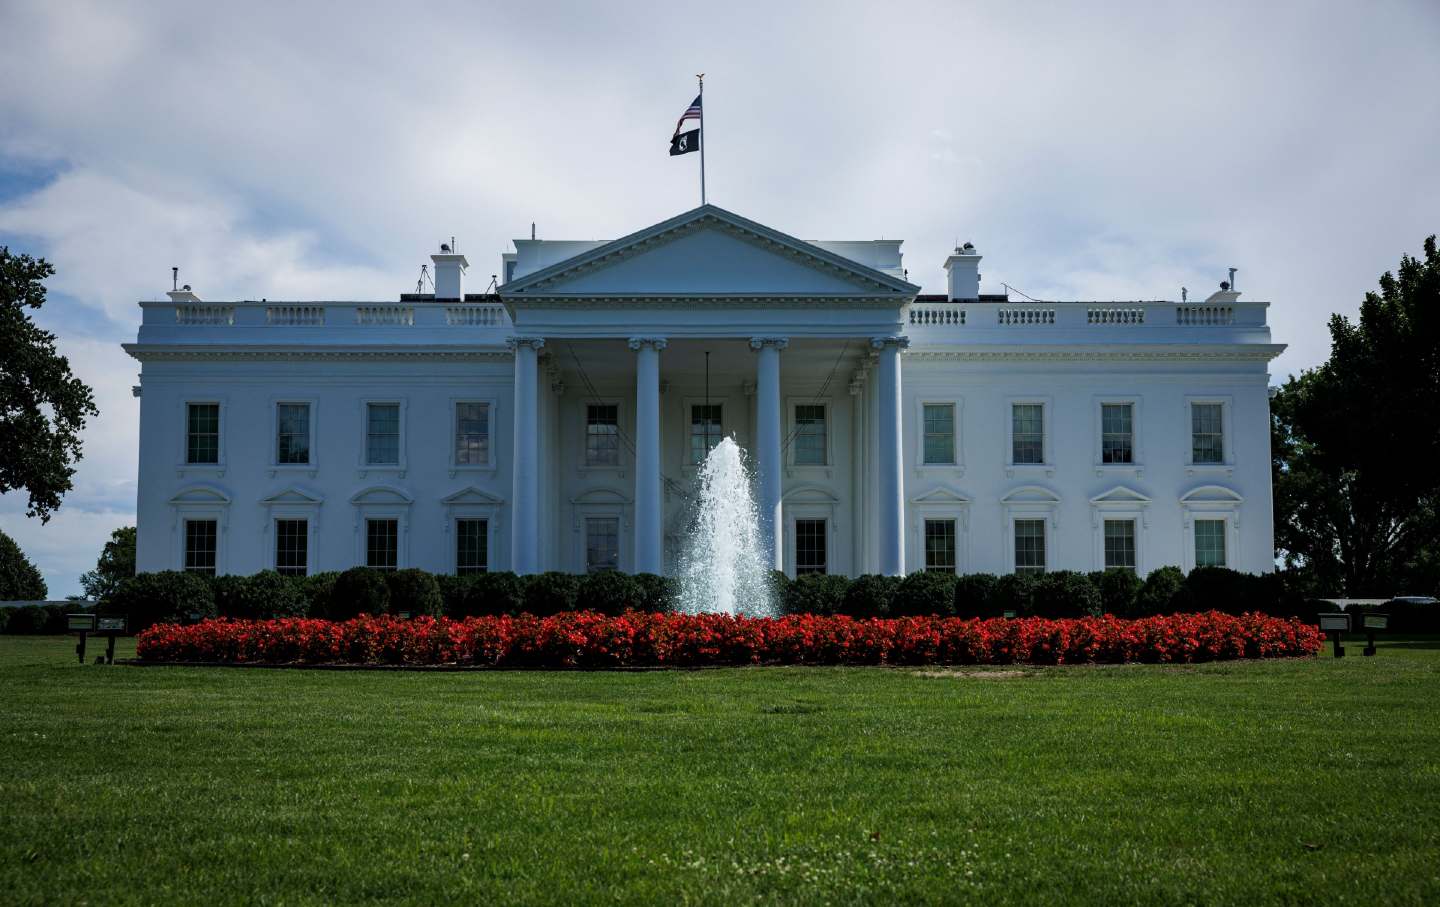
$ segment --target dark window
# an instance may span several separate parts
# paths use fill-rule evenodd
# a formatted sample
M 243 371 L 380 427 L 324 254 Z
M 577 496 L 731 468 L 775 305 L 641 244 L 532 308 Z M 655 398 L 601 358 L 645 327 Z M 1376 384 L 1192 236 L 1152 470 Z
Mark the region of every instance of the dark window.
M 1226 539 L 1225 535 L 1226 521 L 1222 519 L 1195 519 L 1194 524 L 1195 546 L 1195 566 L 1207 566 L 1222 567 L 1226 566 Z
M 456 403 L 455 464 L 460 465 L 487 465 L 489 461 L 489 407 L 487 403 L 469 402 Z
M 807 405 L 795 406 L 794 464 L 799 465 L 827 465 L 827 436 L 826 407 L 822 405 Z
M 1044 464 L 1044 441 L 1043 404 L 1012 404 L 1012 463 L 1017 464 Z
M 277 409 L 277 463 L 282 464 L 307 464 L 311 461 L 309 455 L 310 443 L 310 405 L 303 403 L 280 403 Z
M 1133 571 L 1136 567 L 1136 537 L 1134 520 L 1105 520 L 1104 525 L 1104 568 L 1127 568 Z
M 212 403 L 187 404 L 187 463 L 198 464 L 217 464 L 219 459 L 219 405 Z
M 399 463 L 400 438 L 400 404 L 390 403 L 373 403 L 367 405 L 366 463 L 372 465 L 395 465 Z
M 1224 462 L 1223 413 L 1223 403 L 1194 403 L 1192 407 L 1192 462 L 1198 464 L 1219 464 Z
M 456 571 L 458 575 L 463 575 L 486 572 L 488 568 L 488 522 L 482 519 L 458 519 L 456 523 Z
M 690 433 L 689 441 L 690 447 L 690 464 L 698 464 L 704 461 L 709 452 L 721 439 L 722 423 L 722 406 L 717 404 L 691 406 Z
M 795 523 L 795 571 L 797 576 L 808 574 L 827 574 L 827 554 L 826 519 L 797 519 Z
M 217 534 L 217 520 L 185 520 L 185 531 L 184 569 L 213 576 L 216 572 Z
M 1037 574 L 1045 572 L 1046 565 L 1045 534 L 1045 520 L 1016 520 L 1014 524 L 1015 540 L 1015 558 L 1016 572 Z
M 275 523 L 276 542 L 275 569 L 283 575 L 296 576 L 306 576 L 308 571 L 308 521 L 303 519 L 277 519 Z
M 366 566 L 383 570 L 395 570 L 398 565 L 398 519 L 371 519 L 366 521 Z
M 618 570 L 619 540 L 619 519 L 612 517 L 586 518 L 586 570 L 590 573 Z
M 924 437 L 923 442 L 923 464 L 951 464 L 955 462 L 954 427 L 954 404 L 923 404 Z
M 1126 403 L 1120 404 L 1103 404 L 1101 413 L 1102 423 L 1102 464 L 1133 464 L 1133 405 Z
M 925 520 L 924 526 L 925 540 L 925 571 L 954 573 L 956 569 L 956 540 L 955 521 L 951 518 L 950 519 Z
M 618 406 L 613 404 L 593 404 L 587 404 L 586 417 L 586 464 L 592 466 L 616 466 L 619 461 Z

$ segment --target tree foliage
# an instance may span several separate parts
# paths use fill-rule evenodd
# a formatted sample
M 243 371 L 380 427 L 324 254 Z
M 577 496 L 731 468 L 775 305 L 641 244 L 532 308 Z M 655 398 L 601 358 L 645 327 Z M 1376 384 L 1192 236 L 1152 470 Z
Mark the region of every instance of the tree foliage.
M 83 452 L 80 436 L 88 417 L 98 415 L 90 388 L 72 374 L 67 359 L 56 352 L 55 335 L 36 326 L 25 309 L 37 310 L 45 303 L 46 291 L 43 281 L 55 272 L 47 261 L 10 253 L 8 247 L 0 246 L 0 494 L 24 488 L 30 498 L 27 515 L 47 521 L 71 487 L 74 467 Z
M 4 532 L 0 532 L 0 601 L 25 601 L 46 600 L 48 593 L 48 588 L 40 572 L 24 554 L 17 543 Z
M 1357 320 L 1336 314 L 1330 320 L 1332 352 L 1326 364 L 1288 380 L 1272 401 L 1272 440 L 1277 550 L 1289 566 L 1306 568 L 1323 587 L 1352 596 L 1389 596 L 1416 584 L 1430 592 L 1435 583 L 1440 475 L 1433 467 L 1440 459 L 1440 250 L 1433 235 L 1424 242 L 1424 259 L 1403 255 L 1398 272 L 1381 276 L 1378 291 L 1367 293 Z
M 136 527 L 123 527 L 113 531 L 110 540 L 106 542 L 95 569 L 81 575 L 80 580 L 86 598 L 96 601 L 108 599 L 124 580 L 136 574 Z

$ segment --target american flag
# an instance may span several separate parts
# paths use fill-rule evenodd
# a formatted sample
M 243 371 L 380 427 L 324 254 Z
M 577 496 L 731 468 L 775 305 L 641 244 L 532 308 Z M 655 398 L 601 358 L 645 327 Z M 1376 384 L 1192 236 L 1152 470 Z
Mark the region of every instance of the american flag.
M 698 95 L 692 103 L 682 115 L 677 123 L 675 135 L 679 135 L 686 121 L 692 119 L 703 122 L 701 110 L 701 96 Z

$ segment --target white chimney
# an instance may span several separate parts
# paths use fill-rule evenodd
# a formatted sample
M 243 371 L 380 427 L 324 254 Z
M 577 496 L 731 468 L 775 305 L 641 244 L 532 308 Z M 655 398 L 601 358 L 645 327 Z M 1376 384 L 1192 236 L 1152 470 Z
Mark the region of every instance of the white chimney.
M 454 251 L 453 238 L 450 244 L 442 243 L 440 253 L 432 255 L 435 293 L 435 300 L 463 300 L 463 276 L 469 264 L 465 256 Z
M 967 242 L 955 250 L 947 259 L 944 266 L 947 273 L 948 295 L 949 300 L 977 300 L 979 296 L 980 275 L 978 268 L 982 256 L 976 250 L 972 243 Z

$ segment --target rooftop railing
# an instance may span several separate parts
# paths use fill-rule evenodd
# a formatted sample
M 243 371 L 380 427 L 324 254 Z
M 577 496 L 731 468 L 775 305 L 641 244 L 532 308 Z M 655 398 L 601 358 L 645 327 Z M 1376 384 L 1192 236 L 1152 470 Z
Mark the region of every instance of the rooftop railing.
M 1052 332 L 1111 339 L 1132 330 L 1140 337 L 1167 329 L 1222 328 L 1265 330 L 1267 302 L 1182 303 L 1162 302 L 1044 302 L 918 301 L 909 308 L 906 328 L 918 334 L 953 338 L 982 335 L 1027 336 Z
M 230 302 L 154 302 L 141 302 L 144 325 L 221 328 L 308 328 L 317 327 L 340 328 L 509 328 L 510 320 L 503 306 L 495 303 L 411 304 L 340 302 L 280 302 L 258 301 Z

